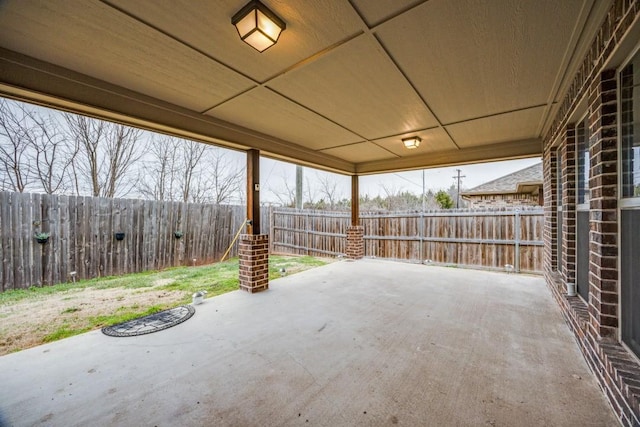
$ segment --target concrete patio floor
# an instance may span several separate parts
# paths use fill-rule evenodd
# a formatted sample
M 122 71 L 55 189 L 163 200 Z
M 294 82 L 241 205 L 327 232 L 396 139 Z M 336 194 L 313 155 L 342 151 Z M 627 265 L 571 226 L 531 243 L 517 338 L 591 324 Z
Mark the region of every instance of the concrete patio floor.
M 206 300 L 189 321 L 159 333 L 129 338 L 113 338 L 96 331 L 24 351 L 0 357 L 0 408 L 8 425 L 97 426 L 181 426 L 218 425 L 241 426 L 303 425 L 524 426 L 616 426 L 617 422 L 580 353 L 541 277 L 406 264 L 375 260 L 353 262 L 338 262 L 271 282 L 270 291 L 252 295 L 238 291 Z

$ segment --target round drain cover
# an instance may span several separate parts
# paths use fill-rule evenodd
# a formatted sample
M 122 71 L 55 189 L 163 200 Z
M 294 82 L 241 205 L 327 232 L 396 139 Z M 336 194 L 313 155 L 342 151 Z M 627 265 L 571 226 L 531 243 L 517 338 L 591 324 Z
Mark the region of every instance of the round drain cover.
M 108 336 L 121 337 L 126 337 L 142 335 L 157 332 L 177 325 L 191 318 L 196 310 L 190 305 L 185 305 L 163 311 L 111 326 L 102 328 L 102 332 Z

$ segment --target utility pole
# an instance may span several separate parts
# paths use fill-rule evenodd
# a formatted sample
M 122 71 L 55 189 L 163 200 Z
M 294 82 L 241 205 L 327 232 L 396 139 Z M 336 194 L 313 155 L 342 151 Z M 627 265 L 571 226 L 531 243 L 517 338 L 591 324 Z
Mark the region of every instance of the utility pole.
M 422 210 L 424 213 L 426 205 L 425 190 L 425 171 L 423 168 L 422 173 Z
M 459 207 L 460 197 L 460 186 L 462 178 L 464 178 L 467 176 L 461 175 L 461 171 L 460 169 L 456 169 L 457 173 L 457 175 L 452 177 L 457 180 L 456 209 L 460 208 Z
M 303 203 L 302 199 L 303 193 L 303 167 L 299 165 L 296 165 L 296 186 L 295 205 L 296 209 L 303 209 Z

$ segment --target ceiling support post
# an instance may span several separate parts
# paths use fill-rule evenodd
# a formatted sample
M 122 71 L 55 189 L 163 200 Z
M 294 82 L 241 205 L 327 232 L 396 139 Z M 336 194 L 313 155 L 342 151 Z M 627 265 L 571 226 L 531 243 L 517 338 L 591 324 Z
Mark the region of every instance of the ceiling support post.
M 359 219 L 359 175 L 353 175 L 351 181 L 351 226 L 358 226 L 360 222 Z
M 247 151 L 247 217 L 248 223 L 247 230 L 247 234 L 252 235 L 256 235 L 260 234 L 260 199 L 259 195 L 260 187 L 260 169 L 259 165 L 260 157 L 260 151 L 255 149 L 251 149 Z
M 259 170 L 260 150 L 250 149 L 247 153 L 247 234 L 241 235 L 238 252 L 239 258 L 239 289 L 252 293 L 268 290 L 269 280 L 268 266 L 269 262 L 269 236 L 265 234 L 260 234 L 260 200 L 259 195 L 260 187 Z

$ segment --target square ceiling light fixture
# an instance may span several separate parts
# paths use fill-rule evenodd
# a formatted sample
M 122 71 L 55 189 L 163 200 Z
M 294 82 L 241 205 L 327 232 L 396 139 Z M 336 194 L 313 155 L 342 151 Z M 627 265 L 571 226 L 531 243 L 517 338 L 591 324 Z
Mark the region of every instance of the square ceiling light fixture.
M 264 51 L 275 44 L 277 42 L 281 32 L 286 28 L 285 22 L 258 0 L 252 0 L 233 16 L 232 23 L 236 28 L 242 40 L 260 52 Z
M 407 149 L 414 149 L 419 147 L 421 140 L 419 137 L 415 136 L 415 137 L 406 138 L 402 139 L 402 141 L 404 145 Z

